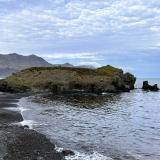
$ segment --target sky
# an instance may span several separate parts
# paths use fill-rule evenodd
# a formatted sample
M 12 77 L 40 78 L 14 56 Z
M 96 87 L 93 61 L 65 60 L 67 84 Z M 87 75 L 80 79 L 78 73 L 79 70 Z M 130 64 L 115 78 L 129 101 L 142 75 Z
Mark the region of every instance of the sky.
M 123 69 L 124 71 L 134 73 L 137 77 L 160 78 L 160 0 L 0 0 L 0 54 L 17 53 L 25 55 L 31 54 L 35 54 L 42 57 L 51 63 L 56 64 L 68 62 L 77 65 L 92 65 L 96 67 L 109 64 Z

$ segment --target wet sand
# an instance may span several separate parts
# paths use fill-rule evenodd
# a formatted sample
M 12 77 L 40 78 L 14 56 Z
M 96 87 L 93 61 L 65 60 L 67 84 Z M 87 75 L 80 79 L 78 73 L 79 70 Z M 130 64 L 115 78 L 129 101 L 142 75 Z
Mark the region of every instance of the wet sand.
M 0 93 L 0 160 L 52 160 L 63 160 L 64 158 L 62 154 L 55 151 L 55 145 L 48 140 L 44 135 L 40 134 L 33 130 L 28 129 L 24 129 L 24 127 L 16 125 L 14 124 L 23 121 L 23 119 L 20 113 L 13 111 L 8 110 L 5 108 L 12 107 L 17 107 L 16 103 L 18 102 L 19 98 L 23 97 L 25 95 L 7 94 Z

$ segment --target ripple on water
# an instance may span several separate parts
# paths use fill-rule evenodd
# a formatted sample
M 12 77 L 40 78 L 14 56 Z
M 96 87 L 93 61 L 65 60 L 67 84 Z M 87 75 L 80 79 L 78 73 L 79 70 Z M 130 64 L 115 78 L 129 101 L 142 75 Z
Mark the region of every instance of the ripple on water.
M 107 157 L 112 157 L 113 159 L 134 160 L 160 160 L 160 121 L 160 92 L 154 93 L 143 92 L 139 90 L 136 90 L 129 93 L 96 96 L 92 97 L 77 97 L 59 97 L 53 98 L 53 103 L 46 104 L 34 103 L 29 99 L 22 98 L 19 105 L 29 109 L 30 110 L 24 110 L 22 114 L 25 120 L 33 120 L 34 122 L 38 122 L 38 125 L 32 125 L 34 129 L 48 136 L 52 140 L 56 141 L 58 146 L 78 151 L 74 157 L 66 157 L 71 160 L 81 160 L 86 159 L 93 160 L 110 159 Z M 90 106 L 90 102 L 92 106 L 92 110 L 88 107 L 83 107 L 87 105 Z M 85 99 L 89 98 L 89 100 Z

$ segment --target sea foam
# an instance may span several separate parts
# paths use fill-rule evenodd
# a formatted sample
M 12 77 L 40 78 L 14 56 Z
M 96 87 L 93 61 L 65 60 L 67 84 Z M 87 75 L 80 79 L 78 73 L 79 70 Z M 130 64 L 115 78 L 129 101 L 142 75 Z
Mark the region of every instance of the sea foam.
M 69 160 L 114 160 L 112 158 L 105 156 L 97 152 L 95 152 L 92 154 L 81 153 L 79 152 L 75 152 L 75 155 L 73 156 L 68 156 L 64 159 Z

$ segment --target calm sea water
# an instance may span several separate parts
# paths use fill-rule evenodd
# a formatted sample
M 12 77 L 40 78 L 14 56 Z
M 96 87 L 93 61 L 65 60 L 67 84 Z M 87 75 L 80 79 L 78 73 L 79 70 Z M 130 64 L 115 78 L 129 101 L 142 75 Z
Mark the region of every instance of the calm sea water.
M 160 160 L 160 92 L 146 92 L 139 89 L 137 89 L 129 93 L 94 95 L 73 95 L 62 97 L 52 97 L 52 101 L 46 104 L 32 102 L 31 98 L 24 98 L 20 100 L 19 105 L 24 119 L 23 124 L 29 124 L 34 129 L 44 134 L 49 138 L 56 143 L 58 147 L 69 148 L 76 152 L 76 156 L 65 158 L 71 160 L 105 160 L 109 159 L 122 160 Z M 136 87 L 139 88 L 142 84 L 142 80 L 138 80 Z M 148 80 L 153 83 L 160 83 L 159 79 Z

